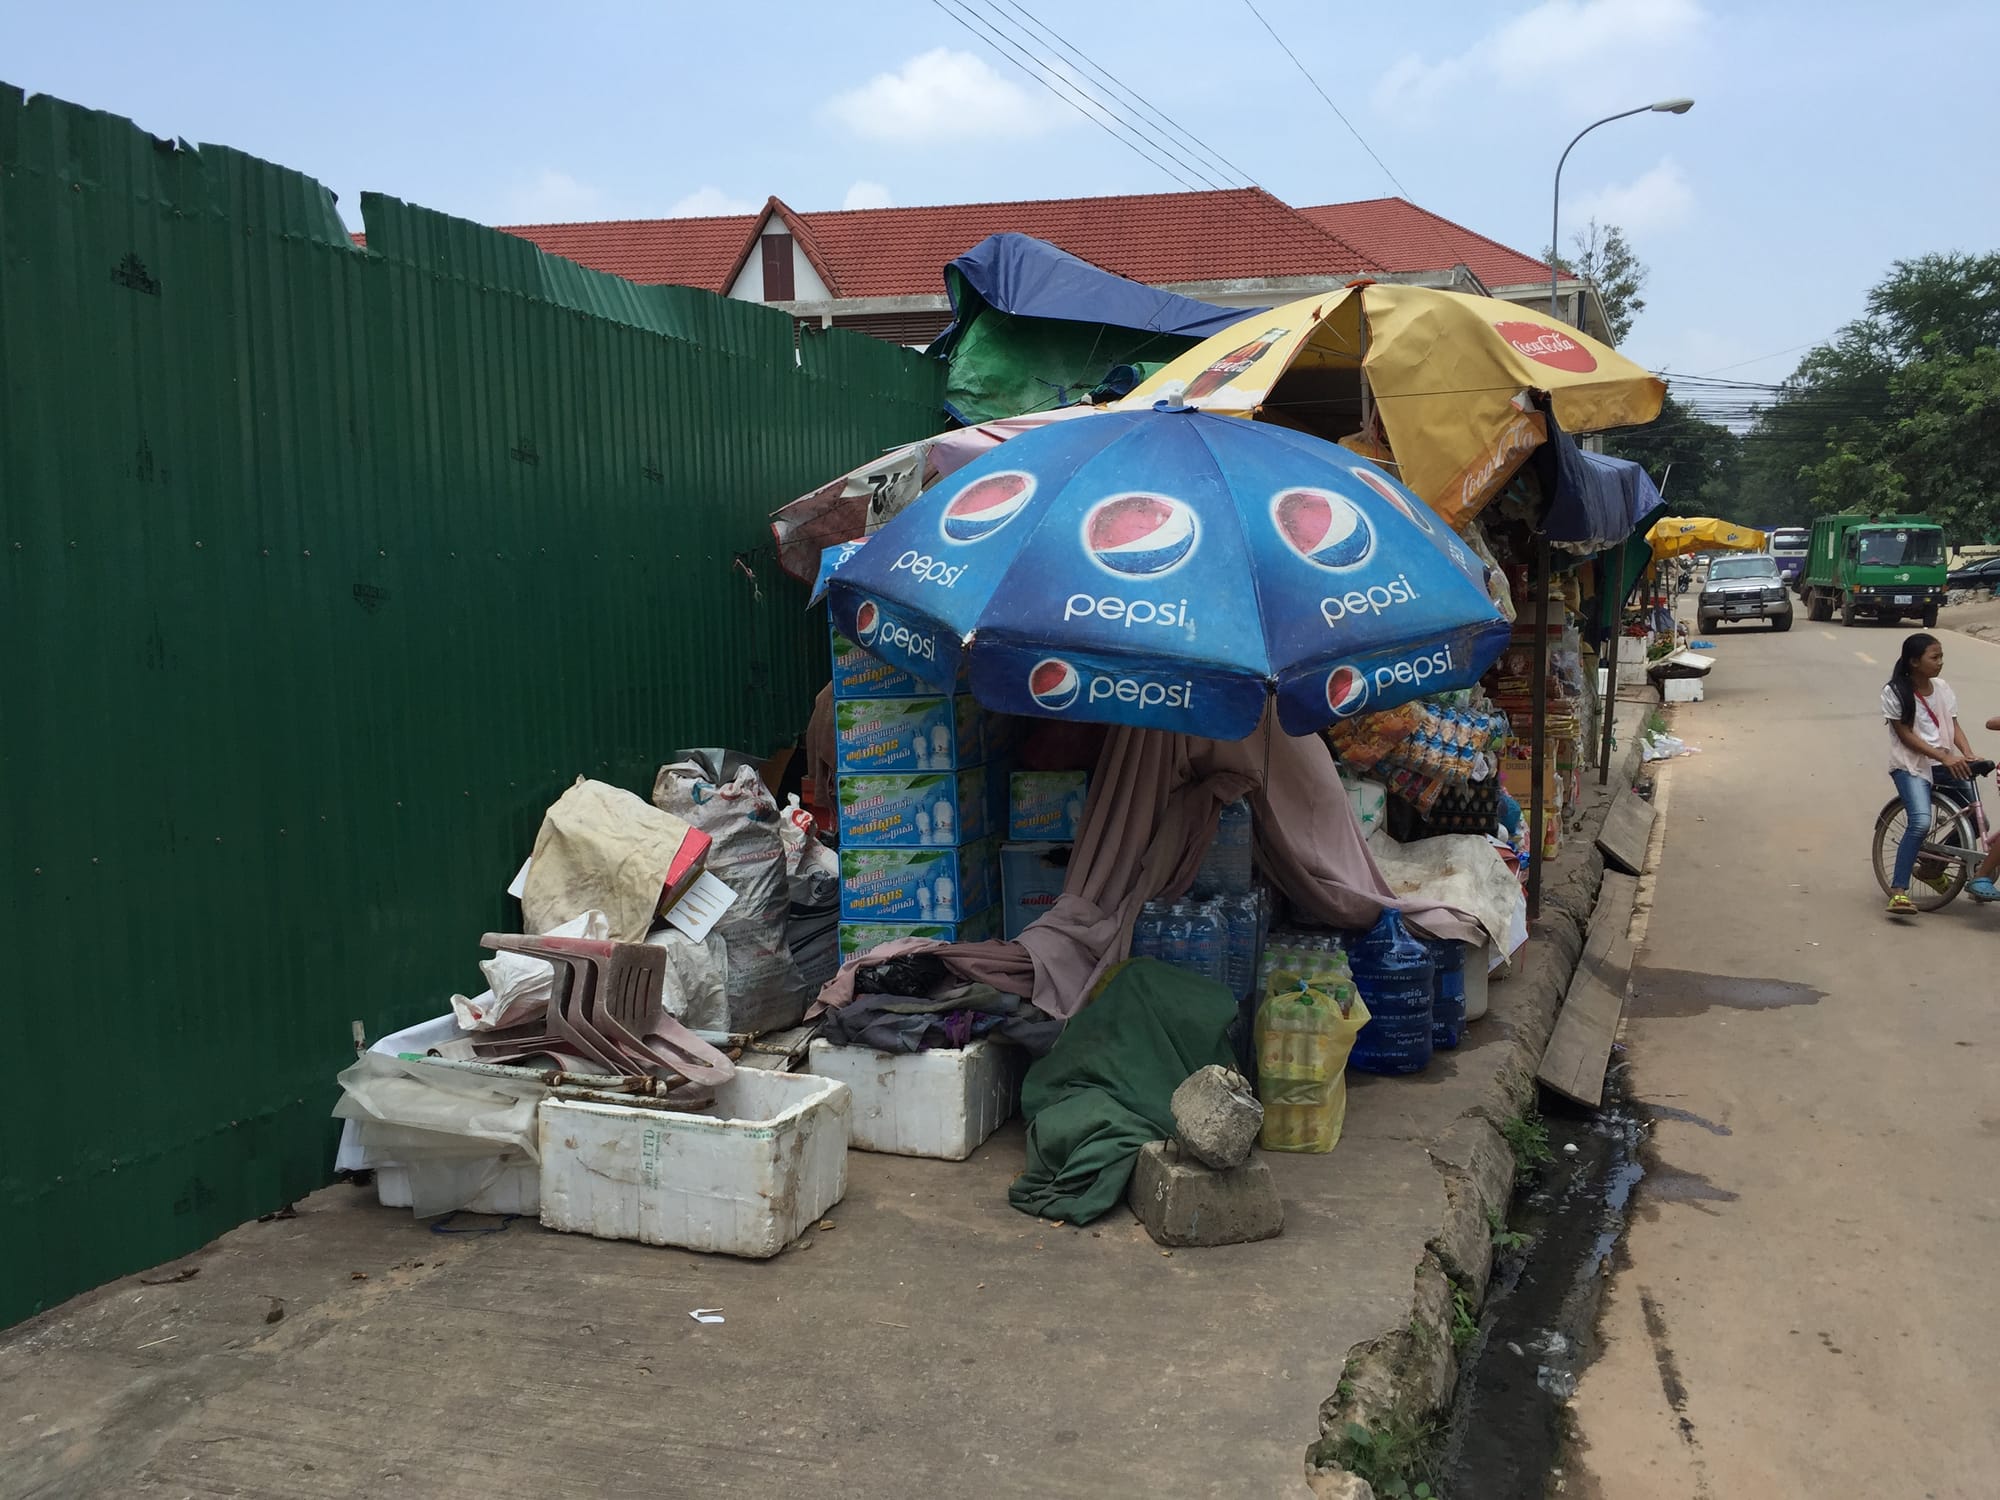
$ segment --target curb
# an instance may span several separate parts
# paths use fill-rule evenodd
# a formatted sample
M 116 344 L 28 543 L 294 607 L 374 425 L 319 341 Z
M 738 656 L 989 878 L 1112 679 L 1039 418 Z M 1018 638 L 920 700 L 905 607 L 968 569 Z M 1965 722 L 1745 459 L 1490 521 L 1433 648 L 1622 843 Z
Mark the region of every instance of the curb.
M 1333 1447 L 1350 1423 L 1373 1429 L 1422 1421 L 1450 1404 L 1457 1384 L 1458 1360 L 1451 1334 L 1455 1290 L 1463 1292 L 1475 1312 L 1483 1305 L 1494 1262 L 1490 1214 L 1505 1218 L 1515 1185 L 1515 1158 L 1498 1127 L 1524 1110 L 1537 1096 L 1536 1071 L 1583 951 L 1606 866 L 1594 840 L 1608 814 L 1611 798 L 1605 797 L 1586 814 L 1576 836 L 1585 855 L 1543 891 L 1543 913 L 1536 932 L 1520 952 L 1517 973 L 1505 982 L 1505 1010 L 1481 1023 L 1506 1036 L 1506 1050 L 1482 1096 L 1425 1147 L 1444 1182 L 1446 1221 L 1416 1269 L 1408 1324 L 1350 1349 L 1337 1390 L 1320 1405 L 1320 1440 L 1306 1451 L 1306 1476 L 1313 1495 L 1372 1500 L 1373 1491 L 1364 1481 L 1331 1462 Z M 1637 732 L 1628 735 L 1609 791 L 1631 785 L 1641 765 Z

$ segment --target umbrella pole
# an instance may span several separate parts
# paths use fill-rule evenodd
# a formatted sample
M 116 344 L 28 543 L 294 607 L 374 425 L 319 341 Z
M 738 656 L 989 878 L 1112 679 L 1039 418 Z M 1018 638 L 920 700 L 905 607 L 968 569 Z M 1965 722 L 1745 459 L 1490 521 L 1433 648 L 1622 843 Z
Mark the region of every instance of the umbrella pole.
M 1535 643 L 1531 667 L 1531 786 L 1529 826 L 1530 864 L 1527 897 L 1529 922 L 1537 921 L 1540 914 L 1544 852 L 1547 845 L 1542 826 L 1546 810 L 1544 779 L 1546 767 L 1548 597 L 1550 576 L 1550 546 L 1546 533 L 1539 533 L 1536 540 L 1536 555 L 1533 573 Z
M 1608 784 L 1618 683 L 1619 655 L 1622 645 L 1622 618 L 1626 595 L 1621 591 L 1610 599 L 1609 635 L 1607 641 L 1610 651 L 1607 667 L 1605 697 L 1600 709 L 1602 715 L 1599 786 Z M 1614 571 L 1618 586 L 1623 586 L 1623 566 L 1626 559 L 1626 542 L 1621 540 L 1614 555 Z

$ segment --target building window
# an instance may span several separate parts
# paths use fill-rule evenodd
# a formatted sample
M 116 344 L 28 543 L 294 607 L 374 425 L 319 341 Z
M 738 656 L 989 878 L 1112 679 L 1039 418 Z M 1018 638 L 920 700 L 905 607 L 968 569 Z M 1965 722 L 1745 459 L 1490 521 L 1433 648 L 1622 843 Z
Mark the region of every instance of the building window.
M 763 301 L 770 302 L 795 300 L 793 237 L 787 234 L 765 234 L 760 240 L 762 262 Z

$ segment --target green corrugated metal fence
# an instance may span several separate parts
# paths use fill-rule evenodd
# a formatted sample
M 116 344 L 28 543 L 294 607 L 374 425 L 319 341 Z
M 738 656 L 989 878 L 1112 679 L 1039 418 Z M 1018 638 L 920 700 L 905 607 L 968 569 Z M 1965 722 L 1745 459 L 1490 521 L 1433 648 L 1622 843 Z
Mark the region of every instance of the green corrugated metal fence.
M 478 934 L 511 920 L 502 889 L 530 844 L 542 810 L 578 772 L 644 789 L 664 754 L 689 743 L 773 748 L 801 728 L 825 669 L 824 636 L 769 552 L 768 510 L 884 446 L 935 429 L 942 367 L 843 332 L 794 341 L 785 315 L 683 289 L 638 287 L 546 256 L 524 241 L 383 198 L 364 199 L 368 249 L 353 245 L 321 185 L 232 150 L 156 141 L 124 120 L 0 88 L 0 890 L 17 1070 L 0 1139 L 0 1324 L 195 1245 L 324 1181 L 330 1168 L 332 1075 L 349 1055 L 352 1019 L 374 1034 L 432 1013 L 477 979 Z

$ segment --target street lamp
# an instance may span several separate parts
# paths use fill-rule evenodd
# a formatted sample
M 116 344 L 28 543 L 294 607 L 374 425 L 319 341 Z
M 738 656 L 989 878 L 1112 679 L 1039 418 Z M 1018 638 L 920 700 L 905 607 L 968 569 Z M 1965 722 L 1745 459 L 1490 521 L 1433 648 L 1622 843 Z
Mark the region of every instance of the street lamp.
M 1529 921 L 1537 921 L 1540 916 L 1543 856 L 1546 848 L 1543 826 L 1546 813 L 1545 773 L 1546 767 L 1547 687 L 1550 543 L 1545 529 L 1537 534 L 1533 579 L 1535 648 L 1531 661 L 1532 736 L 1530 762 L 1530 801 L 1528 820 L 1532 850 L 1527 893 Z M 1691 98 L 1673 98 L 1621 112 L 1594 122 L 1576 135 L 1562 153 L 1555 175 L 1550 246 L 1550 316 L 1558 318 L 1558 266 L 1560 184 L 1562 169 L 1570 151 L 1588 132 L 1613 121 L 1646 112 L 1683 114 L 1694 106 Z M 1600 748 L 1600 786 L 1607 781 L 1612 723 L 1616 702 L 1618 631 L 1611 633 L 1611 660 L 1607 681 L 1609 688 L 1602 706 L 1603 742 Z M 1622 540 L 1615 554 L 1617 574 L 1622 582 L 1625 550 Z
M 1695 101 L 1689 98 L 1673 98 L 1618 113 L 1599 120 L 1578 133 L 1563 151 L 1556 172 L 1552 207 L 1550 315 L 1558 316 L 1558 284 L 1559 266 L 1555 263 L 1559 252 L 1559 205 L 1562 168 L 1570 151 L 1586 134 L 1604 124 L 1641 113 L 1652 112 L 1684 114 L 1693 107 Z

